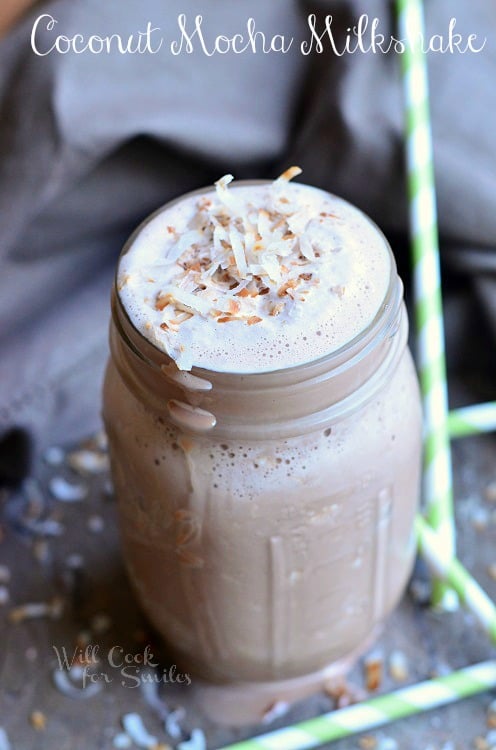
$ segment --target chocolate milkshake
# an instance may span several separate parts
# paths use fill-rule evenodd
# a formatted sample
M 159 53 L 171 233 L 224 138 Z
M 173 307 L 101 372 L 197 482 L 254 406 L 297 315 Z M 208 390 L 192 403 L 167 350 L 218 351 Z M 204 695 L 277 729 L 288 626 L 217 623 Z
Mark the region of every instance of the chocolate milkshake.
M 419 491 L 421 417 L 416 377 L 406 343 L 407 327 L 401 288 L 390 249 L 377 227 L 349 203 L 314 188 L 289 181 L 299 170 L 290 170 L 273 183 L 230 184 L 230 177 L 221 178 L 214 189 L 191 194 L 159 210 L 132 235 L 120 259 L 113 302 L 112 359 L 107 370 L 104 405 L 126 562 L 133 585 L 149 618 L 165 638 L 176 662 L 203 686 L 202 700 L 211 714 L 233 723 L 259 718 L 275 700 L 291 700 L 319 687 L 328 676 L 345 670 L 372 639 L 404 590 L 415 552 L 413 522 Z

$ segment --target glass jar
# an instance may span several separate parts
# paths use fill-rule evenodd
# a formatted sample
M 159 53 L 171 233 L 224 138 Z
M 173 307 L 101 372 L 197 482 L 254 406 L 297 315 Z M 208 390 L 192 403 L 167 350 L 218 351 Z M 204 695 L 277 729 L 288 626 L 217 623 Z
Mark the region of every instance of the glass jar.
M 115 288 L 112 299 L 111 356 L 104 385 L 104 414 L 120 520 L 123 550 L 131 582 L 148 617 L 165 640 L 176 663 L 195 678 L 212 684 L 243 685 L 260 694 L 259 708 L 277 698 L 300 695 L 348 666 L 369 644 L 403 593 L 416 554 L 413 522 L 419 499 L 421 416 L 417 380 L 407 344 L 407 322 L 401 283 L 391 254 L 391 275 L 387 294 L 375 319 L 360 335 L 330 355 L 297 367 L 255 374 L 221 373 L 194 368 L 190 373 L 180 373 L 167 355 L 148 342 L 132 325 Z

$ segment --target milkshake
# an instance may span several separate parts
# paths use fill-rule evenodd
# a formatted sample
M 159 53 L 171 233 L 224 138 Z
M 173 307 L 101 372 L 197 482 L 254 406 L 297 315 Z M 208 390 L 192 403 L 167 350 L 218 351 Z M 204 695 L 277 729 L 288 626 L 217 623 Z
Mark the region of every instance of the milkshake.
M 345 671 L 372 640 L 403 592 L 415 554 L 413 523 L 419 492 L 421 418 L 416 377 L 406 344 L 407 326 L 401 287 L 388 243 L 374 224 L 349 203 L 322 191 L 289 181 L 300 171 L 293 168 L 272 183 L 231 184 L 229 175 L 209 189 L 186 196 L 156 212 L 134 233 L 121 255 L 113 298 L 112 352 L 105 383 L 104 406 L 119 513 L 124 554 L 130 578 L 145 611 L 164 638 L 176 663 L 202 686 L 202 701 L 211 715 L 233 724 L 260 718 L 277 700 L 292 700 L 320 687 L 329 676 Z

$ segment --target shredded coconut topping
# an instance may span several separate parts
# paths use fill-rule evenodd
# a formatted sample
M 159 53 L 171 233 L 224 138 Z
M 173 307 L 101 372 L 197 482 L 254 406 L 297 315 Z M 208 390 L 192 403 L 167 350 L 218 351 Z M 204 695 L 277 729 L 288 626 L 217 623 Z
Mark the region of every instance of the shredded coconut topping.
M 148 307 L 153 309 L 153 323 L 146 322 L 146 336 L 166 350 L 180 369 L 190 369 L 193 364 L 185 327 L 190 329 L 194 318 L 209 321 L 222 328 L 228 323 L 263 329 L 275 316 L 283 316 L 285 321 L 297 318 L 316 292 L 323 279 L 329 280 L 329 266 L 334 255 L 342 249 L 336 241 L 343 223 L 335 212 L 322 211 L 322 194 L 314 189 L 289 184 L 302 170 L 292 166 L 272 183 L 263 186 L 263 195 L 237 188 L 229 188 L 234 176 L 225 175 L 215 183 L 215 192 L 196 198 L 196 206 L 187 223 L 178 230 L 170 224 L 164 228 L 164 249 L 160 258 L 154 258 L 153 264 L 134 267 L 122 262 L 118 280 L 119 291 L 148 287 L 149 293 L 140 295 Z M 340 276 L 324 291 L 336 297 L 347 294 Z M 327 267 L 326 273 L 320 273 L 323 266 Z

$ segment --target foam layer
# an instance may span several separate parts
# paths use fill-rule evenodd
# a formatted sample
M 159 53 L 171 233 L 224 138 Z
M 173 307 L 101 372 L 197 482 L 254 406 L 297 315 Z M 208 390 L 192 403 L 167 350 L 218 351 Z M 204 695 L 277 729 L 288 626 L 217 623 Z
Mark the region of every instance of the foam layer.
M 144 225 L 119 263 L 118 292 L 133 324 L 145 337 L 172 357 L 181 370 L 197 366 L 216 371 L 243 373 L 271 371 L 308 362 L 335 351 L 356 336 L 371 323 L 384 301 L 391 271 L 391 258 L 383 237 L 362 213 L 343 200 L 310 186 L 287 182 L 296 171 L 289 170 L 287 175 L 271 184 L 228 186 L 231 177 L 222 178 L 212 192 L 190 195 L 161 211 Z

